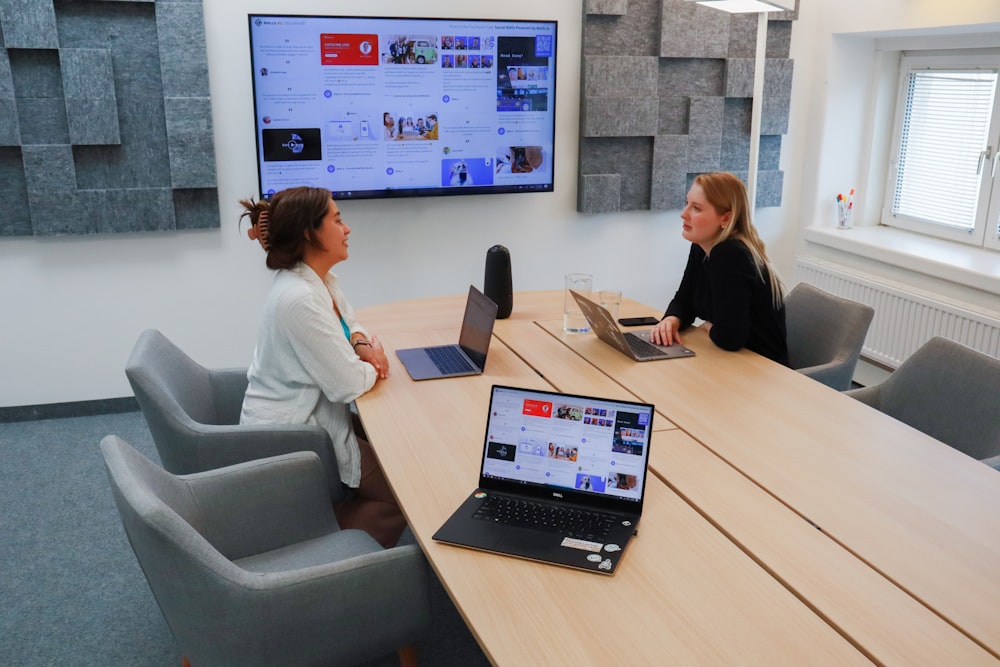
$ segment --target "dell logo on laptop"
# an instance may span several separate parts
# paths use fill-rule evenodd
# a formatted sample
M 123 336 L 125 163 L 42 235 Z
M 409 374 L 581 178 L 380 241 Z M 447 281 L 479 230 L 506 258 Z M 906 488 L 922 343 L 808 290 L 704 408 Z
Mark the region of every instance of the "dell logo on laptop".
M 553 494 L 552 494 L 554 498 L 563 498 L 563 494 L 557 492 L 553 492 Z

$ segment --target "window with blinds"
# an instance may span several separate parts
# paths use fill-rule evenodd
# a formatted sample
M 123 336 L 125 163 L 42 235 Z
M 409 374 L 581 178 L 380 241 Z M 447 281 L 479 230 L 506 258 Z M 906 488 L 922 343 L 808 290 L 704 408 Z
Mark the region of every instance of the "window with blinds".
M 968 243 L 1000 248 L 1000 200 L 1000 188 L 995 186 L 1000 173 L 997 163 L 1000 159 L 1000 116 L 996 92 L 1000 65 L 1000 56 L 979 56 L 973 60 L 951 56 L 907 57 L 902 58 L 896 126 L 883 223 Z

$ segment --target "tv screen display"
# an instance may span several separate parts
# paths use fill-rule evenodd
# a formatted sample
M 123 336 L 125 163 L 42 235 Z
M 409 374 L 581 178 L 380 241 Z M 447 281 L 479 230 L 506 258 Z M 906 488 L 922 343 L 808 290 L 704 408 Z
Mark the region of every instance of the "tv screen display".
M 336 199 L 553 191 L 555 123 L 556 21 L 443 19 L 250 14 L 249 23 L 259 185 L 263 198 L 290 186 L 306 185 L 329 189 Z

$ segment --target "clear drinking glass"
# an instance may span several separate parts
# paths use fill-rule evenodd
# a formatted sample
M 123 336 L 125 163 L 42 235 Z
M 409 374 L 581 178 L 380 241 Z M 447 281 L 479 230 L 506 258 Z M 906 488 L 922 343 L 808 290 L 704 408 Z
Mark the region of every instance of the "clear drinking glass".
M 617 320 L 619 316 L 622 294 L 620 290 L 600 290 L 598 294 L 598 303 L 609 311 L 613 319 Z
M 564 331 L 571 333 L 584 333 L 590 331 L 590 327 L 580 308 L 570 292 L 572 290 L 588 298 L 592 298 L 592 290 L 593 278 L 591 274 L 579 273 L 565 274 L 564 307 Z

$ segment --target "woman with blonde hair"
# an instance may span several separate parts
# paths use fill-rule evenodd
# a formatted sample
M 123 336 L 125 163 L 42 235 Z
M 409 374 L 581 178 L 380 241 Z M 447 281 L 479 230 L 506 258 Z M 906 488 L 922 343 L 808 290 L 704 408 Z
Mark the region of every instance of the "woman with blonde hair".
M 651 337 L 654 343 L 667 345 L 680 341 L 679 333 L 699 317 L 705 322 L 701 326 L 718 347 L 732 351 L 747 348 L 782 364 L 788 365 L 784 306 L 781 281 L 766 254 L 765 247 L 751 221 L 746 191 L 742 182 L 734 174 L 718 172 L 696 175 L 681 215 L 683 223 L 682 236 L 692 244 L 687 264 L 679 287 L 660 322 L 654 327 Z

